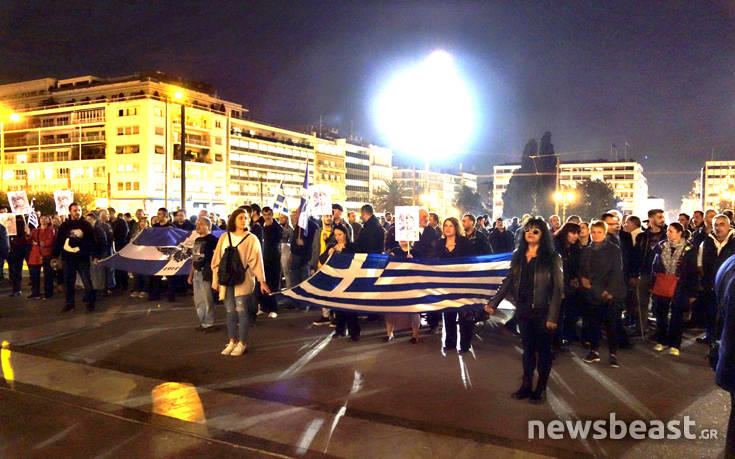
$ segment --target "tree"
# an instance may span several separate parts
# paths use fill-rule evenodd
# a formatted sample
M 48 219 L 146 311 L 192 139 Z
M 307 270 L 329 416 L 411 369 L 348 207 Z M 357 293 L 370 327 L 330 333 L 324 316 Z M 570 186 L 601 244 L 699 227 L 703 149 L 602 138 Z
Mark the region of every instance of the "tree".
M 481 195 L 465 185 L 464 184 L 456 195 L 455 206 L 459 211 L 460 215 L 470 212 L 476 214 L 485 214 L 485 209 L 483 205 Z
M 521 168 L 515 171 L 503 196 L 503 213 L 505 217 L 520 216 L 526 213 L 547 216 L 553 213 L 554 207 L 553 195 L 555 191 L 556 171 L 556 158 L 550 132 L 546 132 L 542 137 L 540 148 L 535 139 L 530 139 L 525 145 L 522 157 Z
M 396 206 L 404 206 L 411 205 L 412 202 L 413 190 L 401 182 L 391 180 L 386 182 L 385 187 L 378 188 L 375 192 L 373 199 L 376 211 L 381 212 L 393 212 Z
M 600 218 L 602 214 L 617 207 L 619 200 L 615 197 L 613 189 L 606 183 L 600 180 L 593 180 L 587 179 L 577 183 L 575 201 L 568 207 L 566 212 L 567 216 L 574 214 L 579 215 L 583 221 L 589 221 Z

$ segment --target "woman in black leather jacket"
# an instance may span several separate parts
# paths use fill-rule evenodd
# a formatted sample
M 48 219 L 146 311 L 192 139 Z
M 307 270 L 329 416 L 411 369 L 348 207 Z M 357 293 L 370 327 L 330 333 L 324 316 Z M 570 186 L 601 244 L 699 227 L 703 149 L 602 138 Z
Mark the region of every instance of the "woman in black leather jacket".
M 514 251 L 509 272 L 495 295 L 485 308 L 486 312 L 492 314 L 502 299 L 509 296 L 514 300 L 523 346 L 523 378 L 521 387 L 511 395 L 516 399 L 529 398 L 532 403 L 541 403 L 545 398 L 545 391 L 552 365 L 551 342 L 551 332 L 557 328 L 560 304 L 563 296 L 564 282 L 562 268 L 562 260 L 555 250 L 548 226 L 541 216 L 528 220 L 523 227 L 524 237 L 520 238 L 518 250 Z M 538 371 L 538 379 L 536 389 L 532 390 L 534 369 Z

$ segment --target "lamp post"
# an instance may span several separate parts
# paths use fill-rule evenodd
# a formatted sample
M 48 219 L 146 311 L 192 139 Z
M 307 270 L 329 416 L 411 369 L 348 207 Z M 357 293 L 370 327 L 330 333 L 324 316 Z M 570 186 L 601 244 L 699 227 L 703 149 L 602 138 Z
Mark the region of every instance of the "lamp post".
M 4 116 L 0 115 L 0 186 L 4 192 L 5 190 L 4 184 L 5 170 L 5 156 L 4 133 Z M 20 115 L 16 113 L 11 113 L 9 116 L 9 120 L 12 122 L 18 122 L 20 119 Z
M 566 210 L 567 206 L 573 202 L 577 198 L 574 192 L 570 190 L 565 191 L 561 190 L 556 192 L 554 196 L 555 201 L 557 205 L 561 203 L 562 209 L 562 218 L 561 223 L 563 224 L 566 220 Z
M 183 99 L 183 95 L 181 91 L 175 91 L 174 98 L 181 101 L 181 127 L 180 150 L 180 166 L 181 170 L 180 174 L 181 180 L 181 201 L 180 208 L 185 211 L 186 194 L 185 183 L 186 177 L 185 168 L 186 156 L 185 158 L 186 146 L 186 130 L 185 126 L 186 124 L 185 105 L 182 100 Z

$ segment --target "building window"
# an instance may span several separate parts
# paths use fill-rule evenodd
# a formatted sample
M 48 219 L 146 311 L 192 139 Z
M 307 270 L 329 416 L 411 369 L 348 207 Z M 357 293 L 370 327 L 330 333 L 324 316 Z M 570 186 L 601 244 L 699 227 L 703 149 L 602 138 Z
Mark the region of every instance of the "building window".
M 14 170 L 16 180 L 25 180 L 27 176 L 27 171 L 24 169 Z
M 117 134 L 118 136 L 127 135 L 135 135 L 139 134 L 139 126 L 128 126 L 126 127 L 118 127 L 117 130 Z
M 139 153 L 139 145 L 119 145 L 121 146 L 116 146 L 116 151 L 115 149 L 116 154 L 135 154 Z
M 155 135 L 162 136 L 164 135 L 164 128 L 159 126 L 158 126 L 156 127 L 155 128 Z
M 154 153 L 157 154 L 164 154 L 164 147 L 161 145 L 156 145 L 154 148 Z
M 55 152 L 53 151 L 45 151 L 43 152 L 42 153 L 42 162 L 53 162 L 55 159 Z
M 118 115 L 119 117 L 130 116 L 136 116 L 138 113 L 138 108 L 136 107 L 130 107 L 126 108 L 122 108 L 118 110 Z
M 69 178 L 70 174 L 70 169 L 68 168 L 58 168 L 57 171 L 57 177 L 60 178 Z
M 159 117 L 163 117 L 163 112 L 162 108 L 158 107 L 154 107 L 154 115 Z
M 215 144 L 218 145 L 222 145 L 222 137 L 215 137 Z

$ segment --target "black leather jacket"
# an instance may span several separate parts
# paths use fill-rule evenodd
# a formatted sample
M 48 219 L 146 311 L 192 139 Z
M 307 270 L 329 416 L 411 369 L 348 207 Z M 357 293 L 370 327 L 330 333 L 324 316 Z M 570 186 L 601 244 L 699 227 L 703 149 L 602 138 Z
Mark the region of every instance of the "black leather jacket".
M 534 275 L 534 292 L 532 309 L 548 309 L 547 321 L 558 323 L 560 304 L 563 297 L 564 281 L 563 276 L 562 259 L 560 255 L 554 254 L 552 265 L 537 263 Z M 491 308 L 496 309 L 499 303 L 507 296 L 511 296 L 511 302 L 518 298 L 521 278 L 521 264 L 512 262 L 510 270 L 493 298 L 488 302 Z

